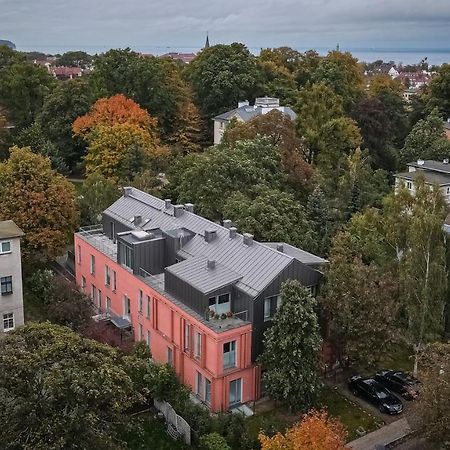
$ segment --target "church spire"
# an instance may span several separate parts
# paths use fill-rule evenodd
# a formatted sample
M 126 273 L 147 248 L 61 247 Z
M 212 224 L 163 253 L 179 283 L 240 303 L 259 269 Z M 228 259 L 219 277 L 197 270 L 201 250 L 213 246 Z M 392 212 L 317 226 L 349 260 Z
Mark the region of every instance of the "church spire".
M 210 47 L 209 38 L 209 34 L 207 31 L 207 34 L 205 46 L 204 48 L 208 48 Z

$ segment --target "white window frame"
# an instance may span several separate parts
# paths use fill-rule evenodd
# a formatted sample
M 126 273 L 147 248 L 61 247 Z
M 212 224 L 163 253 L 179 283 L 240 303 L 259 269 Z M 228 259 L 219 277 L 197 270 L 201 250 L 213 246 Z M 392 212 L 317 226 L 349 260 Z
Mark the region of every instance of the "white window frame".
M 108 265 L 105 265 L 105 286 L 110 286 L 111 282 L 111 271 Z
M 14 330 L 15 326 L 14 313 L 12 312 L 10 313 L 4 313 L 3 316 L 3 331 L 7 332 L 8 331 Z
M 194 357 L 198 359 L 200 359 L 202 354 L 202 335 L 200 332 L 196 331 L 195 330 L 194 339 Z
M 7 254 L 12 253 L 12 241 L 8 240 L 5 240 L 0 242 L 0 254 Z M 9 248 L 8 250 L 4 250 L 4 246 L 5 244 L 9 244 Z
M 143 308 L 143 295 L 144 295 L 142 290 L 140 289 L 139 288 L 138 295 L 138 311 L 141 315 L 142 314 Z
M 191 332 L 190 325 L 189 323 L 185 321 L 184 324 L 184 351 L 187 352 L 190 350 L 190 340 Z
M 412 183 L 411 181 L 407 181 L 406 184 L 408 190 L 412 190 Z
M 232 340 L 234 341 L 229 341 L 224 343 L 222 349 L 223 347 L 223 369 L 226 370 L 231 368 L 235 368 L 237 365 L 237 344 L 236 340 Z M 226 353 L 225 348 L 226 344 L 227 345 L 229 346 L 229 350 Z
M 91 254 L 90 257 L 90 274 L 95 275 L 95 256 Z
M 281 303 L 281 299 L 280 294 L 276 294 L 276 295 L 269 296 L 264 299 L 264 321 L 268 321 L 272 320 Z M 276 303 L 275 310 L 273 313 L 273 308 L 272 304 L 275 297 L 276 299 Z
M 204 390 L 203 375 L 198 371 L 196 371 L 196 390 L 195 392 L 197 397 L 203 400 L 204 396 Z
M 81 245 L 77 245 L 77 261 L 80 266 L 82 259 L 81 249 Z
M 115 270 L 111 271 L 113 272 L 113 291 L 115 292 L 117 288 L 117 277 L 116 272 Z
M 149 320 L 151 316 L 151 296 L 147 295 L 146 298 L 147 302 L 146 309 L 146 316 Z
M 123 316 L 129 318 L 131 317 L 131 302 L 129 297 L 125 294 L 123 298 Z
M 238 378 L 238 379 L 231 380 L 229 383 L 229 390 L 230 394 L 229 395 L 231 396 L 231 384 L 235 382 L 239 382 L 240 389 L 239 396 L 239 401 L 238 401 L 231 403 L 231 398 L 229 400 L 229 406 L 236 406 L 240 404 L 242 404 L 243 390 L 243 383 L 242 378 Z
M 228 293 L 225 293 L 214 296 L 209 297 L 208 301 L 208 305 L 209 309 L 213 310 L 216 314 L 225 314 L 231 310 L 231 294 L 227 292 Z M 225 302 L 219 303 L 219 299 L 225 296 L 229 297 L 227 298 L 229 299 Z M 214 300 L 214 304 L 210 303 Z
M 0 293 L 2 296 L 5 295 L 9 295 L 13 294 L 14 290 L 13 281 L 13 276 L 11 275 L 6 275 L 8 276 L 0 277 Z M 7 290 L 3 291 L 5 285 L 5 289 L 10 286 L 10 290 Z

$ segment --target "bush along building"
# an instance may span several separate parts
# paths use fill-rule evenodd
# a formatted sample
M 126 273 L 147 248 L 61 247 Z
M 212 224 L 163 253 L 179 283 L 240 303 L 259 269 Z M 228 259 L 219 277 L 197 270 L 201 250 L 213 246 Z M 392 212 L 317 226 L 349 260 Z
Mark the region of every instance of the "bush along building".
M 75 236 L 75 256 L 76 280 L 82 290 L 91 295 L 100 315 L 120 328 L 133 328 L 135 340 L 145 340 L 150 347 L 154 360 L 172 365 L 183 383 L 191 387 L 193 394 L 215 412 L 227 410 L 260 398 L 260 368 L 255 360 L 262 351 L 264 330 L 269 326 L 277 308 L 282 282 L 295 278 L 314 292 L 322 277 L 321 269 L 327 261 L 284 243 L 259 243 L 249 234 L 239 234 L 229 221 L 225 220 L 222 226 L 196 215 L 192 204 L 173 205 L 170 200 L 161 200 L 131 187 L 126 187 L 121 198 L 104 211 L 101 225 L 81 229 Z

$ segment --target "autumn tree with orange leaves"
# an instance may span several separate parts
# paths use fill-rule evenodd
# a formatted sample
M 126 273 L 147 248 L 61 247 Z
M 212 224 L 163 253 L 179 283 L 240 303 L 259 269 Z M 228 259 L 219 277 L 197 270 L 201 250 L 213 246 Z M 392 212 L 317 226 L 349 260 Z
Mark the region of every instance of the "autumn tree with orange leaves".
M 151 168 L 157 169 L 162 160 L 168 153 L 167 149 L 161 145 L 157 129 L 157 119 L 153 117 L 136 103 L 123 95 L 119 94 L 112 97 L 99 99 L 93 106 L 89 113 L 76 119 L 73 125 L 74 134 L 80 136 L 88 142 L 88 151 L 85 159 L 87 176 L 96 173 L 116 181 L 123 180 L 129 180 L 142 171 Z
M 303 416 L 302 420 L 287 430 L 285 434 L 278 433 L 272 437 L 268 437 L 262 431 L 259 435 L 259 440 L 261 444 L 261 450 L 350 450 L 345 444 L 347 433 L 342 423 L 335 419 L 330 418 L 326 411 L 317 411 L 313 409 Z

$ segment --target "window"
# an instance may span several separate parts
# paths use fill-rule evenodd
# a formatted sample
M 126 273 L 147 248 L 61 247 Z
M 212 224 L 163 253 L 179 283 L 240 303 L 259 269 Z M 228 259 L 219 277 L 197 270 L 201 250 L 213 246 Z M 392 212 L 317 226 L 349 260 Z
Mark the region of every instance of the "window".
M 8 276 L 0 278 L 1 294 L 3 295 L 12 294 L 13 290 L 12 283 L 12 276 Z
M 450 193 L 450 187 L 447 187 L 446 190 L 446 194 L 449 195 Z
M 97 297 L 97 290 L 95 286 L 93 285 L 92 284 L 91 293 L 92 301 L 95 302 Z
M 117 281 L 116 277 L 116 273 L 113 269 L 113 291 L 116 291 L 117 286 L 116 281 Z
M 146 301 L 147 300 L 146 317 L 149 318 L 150 318 L 151 312 L 151 297 L 147 295 Z
M 148 329 L 146 336 L 146 341 L 147 345 L 149 348 L 150 350 L 151 346 L 151 337 L 150 332 Z
M 236 366 L 236 341 L 232 341 L 223 344 L 223 363 L 224 369 L 231 368 Z
M 130 317 L 131 311 L 131 306 L 130 299 L 129 299 L 126 294 L 124 297 L 124 316 L 129 317 Z
M 138 300 L 138 309 L 139 313 L 142 313 L 143 307 L 143 291 L 139 289 Z
M 100 289 L 98 290 L 97 305 L 99 310 L 103 309 L 102 308 L 102 293 Z
M 114 222 L 110 222 L 110 239 L 114 241 L 115 243 L 115 224 Z
M 86 279 L 83 275 L 81 279 L 81 289 L 83 293 L 85 293 L 87 282 L 86 284 Z
M 144 339 L 144 334 L 143 325 L 141 324 L 139 324 L 139 337 L 140 341 L 143 341 Z
M 7 314 L 3 314 L 3 330 L 6 331 L 13 330 L 14 328 L 14 314 L 12 313 L 5 313 Z
M 190 345 L 190 325 L 186 322 L 184 322 L 184 351 L 189 351 Z
M 78 264 L 81 264 L 81 247 L 79 244 L 77 247 L 77 260 Z
M 4 254 L 12 252 L 11 251 L 11 241 L 3 241 L 1 242 L 0 243 L 0 254 Z
M 108 297 L 106 297 L 106 313 L 109 314 L 111 310 L 111 299 Z
M 412 182 L 409 182 L 409 181 L 405 184 L 407 185 L 407 189 L 411 190 L 412 188 Z
M 230 406 L 236 405 L 241 403 L 241 385 L 242 387 L 241 379 L 237 379 L 230 382 L 229 401 Z
M 173 349 L 171 347 L 167 347 L 167 364 L 173 366 Z
M 109 266 L 105 265 L 105 284 L 106 286 L 110 286 L 111 282 L 111 277 L 110 270 Z
M 201 356 L 202 339 L 202 335 L 198 332 L 195 332 L 194 339 L 194 355 L 196 358 L 200 358 Z
M 118 245 L 119 249 L 120 259 L 119 263 L 124 265 L 130 268 L 132 268 L 132 248 L 120 242 L 119 243 Z
M 202 398 L 203 382 L 203 378 L 201 373 L 197 371 L 196 374 L 196 395 L 200 398 Z
M 91 255 L 90 264 L 90 273 L 93 275 L 95 275 L 95 256 L 93 255 Z
M 205 398 L 204 398 L 206 403 L 209 404 L 211 403 L 211 381 L 206 378 L 205 379 Z
M 265 298 L 264 303 L 264 321 L 267 321 L 272 319 L 273 318 L 280 303 L 280 297 L 279 295 L 276 295 Z
M 209 298 L 209 308 L 218 314 L 223 314 L 229 312 L 231 307 L 230 304 L 230 293 L 225 293 L 227 294 L 223 294 Z

